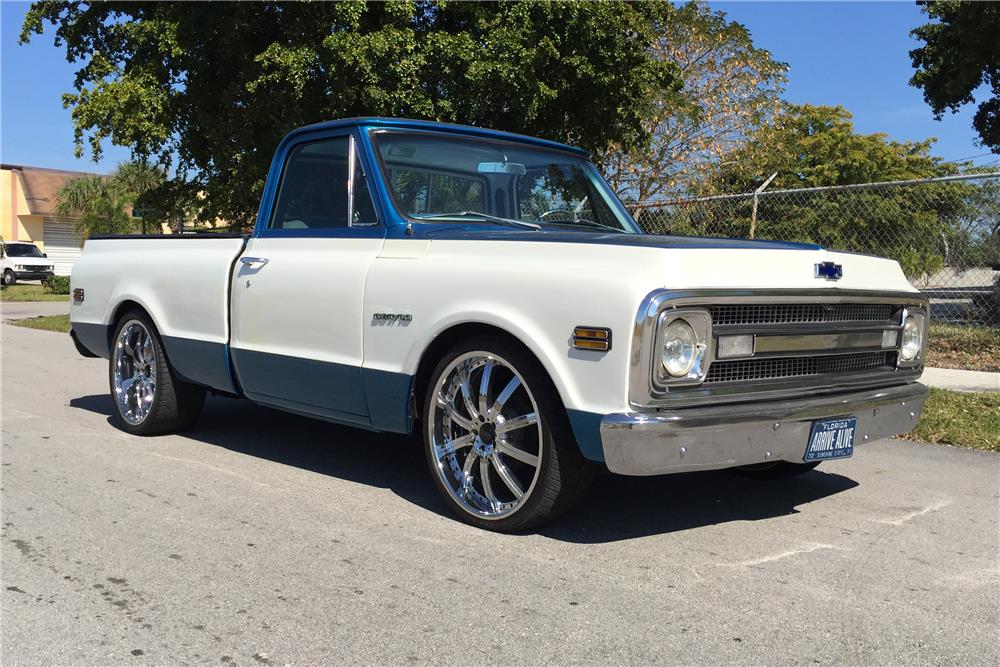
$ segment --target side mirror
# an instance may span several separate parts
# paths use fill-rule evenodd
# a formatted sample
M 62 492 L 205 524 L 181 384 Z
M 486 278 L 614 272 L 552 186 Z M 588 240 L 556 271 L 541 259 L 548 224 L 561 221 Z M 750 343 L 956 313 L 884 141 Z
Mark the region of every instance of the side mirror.
M 43 258 L 47 258 L 48 257 L 47 253 L 42 253 Z

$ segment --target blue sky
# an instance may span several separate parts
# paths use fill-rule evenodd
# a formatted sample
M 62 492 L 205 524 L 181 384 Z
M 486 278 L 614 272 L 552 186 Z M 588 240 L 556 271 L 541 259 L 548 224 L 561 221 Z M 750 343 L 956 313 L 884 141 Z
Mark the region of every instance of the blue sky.
M 912 73 L 907 52 L 916 44 L 909 36 L 910 29 L 926 21 L 914 3 L 863 3 L 719 2 L 710 4 L 748 27 L 756 43 L 790 65 L 787 99 L 799 103 L 843 105 L 853 114 L 857 129 L 864 133 L 883 132 L 898 140 L 920 140 L 932 136 L 940 138 L 933 152 L 947 159 L 967 158 L 988 152 L 974 143 L 977 134 L 971 129 L 972 106 L 936 122 L 918 90 L 906 85 Z M 73 134 L 69 111 L 62 108 L 61 94 L 71 90 L 75 68 L 65 61 L 64 51 L 53 46 L 51 32 L 34 38 L 30 46 L 17 46 L 17 38 L 28 3 L 0 2 L 0 160 L 6 163 L 106 172 L 128 157 L 128 150 L 107 145 L 104 160 L 96 165 L 86 156 L 78 161 L 73 154 Z M 976 164 L 998 164 L 996 154 L 974 158 Z

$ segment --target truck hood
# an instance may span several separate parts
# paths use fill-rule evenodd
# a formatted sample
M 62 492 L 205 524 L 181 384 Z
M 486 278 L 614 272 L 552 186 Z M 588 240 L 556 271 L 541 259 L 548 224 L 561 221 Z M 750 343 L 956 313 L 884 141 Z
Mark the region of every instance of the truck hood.
M 439 226 L 424 233 L 425 238 L 440 240 L 498 240 L 523 242 L 593 244 L 651 248 L 757 249 L 822 250 L 820 245 L 793 242 L 705 237 L 638 234 L 577 232 L 569 231 L 524 231 L 507 228 L 485 228 L 482 224 L 472 225 L 455 225 Z
M 473 228 L 436 229 L 422 236 L 432 240 L 430 254 L 458 252 L 483 258 L 484 268 L 494 258 L 504 258 L 505 271 L 520 265 L 523 271 L 533 272 L 543 265 L 546 272 L 556 272 L 566 276 L 597 276 L 598 280 L 625 280 L 644 289 L 711 289 L 874 290 L 915 292 L 896 261 L 862 254 L 831 251 L 814 244 L 694 237 L 507 230 L 492 231 L 478 225 Z M 836 264 L 843 274 L 836 280 L 817 275 L 817 265 Z

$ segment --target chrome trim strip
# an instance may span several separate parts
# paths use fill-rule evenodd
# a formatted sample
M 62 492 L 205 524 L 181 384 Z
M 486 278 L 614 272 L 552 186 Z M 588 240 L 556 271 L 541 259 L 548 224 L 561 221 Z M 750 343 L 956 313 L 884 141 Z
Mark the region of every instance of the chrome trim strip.
M 662 311 L 689 306 L 705 307 L 725 304 L 842 303 L 879 303 L 922 308 L 926 311 L 928 299 L 919 292 L 829 289 L 812 289 L 753 290 L 748 289 L 714 290 L 687 289 L 683 290 L 659 289 L 649 293 L 641 302 L 635 318 L 629 361 L 628 391 L 630 404 L 637 409 L 701 401 L 708 397 L 726 400 L 763 400 L 785 396 L 802 395 L 803 390 L 818 393 L 851 387 L 898 384 L 916 380 L 922 371 L 922 366 L 897 370 L 894 374 L 878 373 L 876 377 L 864 376 L 832 382 L 814 376 L 789 383 L 769 383 L 769 390 L 758 390 L 751 384 L 734 387 L 709 389 L 701 386 L 660 390 L 653 384 L 653 361 L 658 354 L 655 350 L 656 324 Z M 747 325 L 714 328 L 712 335 L 748 330 Z M 853 329 L 852 323 L 820 323 L 828 332 L 831 327 Z M 816 330 L 814 323 L 803 327 L 802 331 Z M 796 330 L 795 326 L 781 325 L 790 333 Z M 879 324 L 879 331 L 888 327 Z M 750 324 L 750 332 L 756 333 Z M 714 342 L 710 349 L 714 352 Z
M 817 352 L 832 351 L 836 352 L 866 350 L 878 351 L 882 349 L 882 330 L 861 333 L 853 332 L 844 332 L 821 334 L 776 335 L 756 335 L 756 349 L 753 358 L 769 355 L 773 356 L 791 352 Z
M 857 418 L 856 445 L 909 431 L 915 426 L 928 393 L 927 388 L 918 382 L 902 386 L 781 401 L 745 403 L 739 405 L 698 407 L 666 411 L 611 414 L 602 418 L 600 430 L 605 462 L 611 472 L 627 475 L 652 475 L 724 468 L 781 461 L 802 462 L 813 420 L 851 415 Z

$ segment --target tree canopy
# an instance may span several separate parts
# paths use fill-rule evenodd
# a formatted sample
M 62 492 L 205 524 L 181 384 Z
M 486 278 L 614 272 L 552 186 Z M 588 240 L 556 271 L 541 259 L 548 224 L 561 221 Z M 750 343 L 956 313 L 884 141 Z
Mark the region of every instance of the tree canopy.
M 393 0 L 389 2 L 281 3 L 35 2 L 28 11 L 20 38 L 24 43 L 54 24 L 57 45 L 64 45 L 69 61 L 79 63 L 74 92 L 64 95 L 64 105 L 71 109 L 79 155 L 87 148 L 97 160 L 103 140 L 131 148 L 134 158 L 172 167 L 188 191 L 201 191 L 200 217 L 246 223 L 254 216 L 272 152 L 282 135 L 295 127 L 328 119 L 367 115 L 385 115 L 458 122 L 526 133 L 576 144 L 599 154 L 613 144 L 630 149 L 648 142 L 650 132 L 643 123 L 655 94 L 678 87 L 675 69 L 649 52 L 667 3 L 476 3 Z
M 979 134 L 982 144 L 996 153 L 1000 153 L 1000 3 L 992 2 L 951 1 L 923 3 L 923 12 L 936 21 L 917 27 L 910 34 L 925 43 L 909 53 L 915 72 L 909 83 L 923 90 L 925 100 L 931 107 L 936 117 L 940 119 L 946 109 L 955 112 L 963 105 L 975 102 L 981 95 L 980 86 L 988 86 L 992 96 L 981 101 L 973 120 L 974 127 Z
M 772 174 L 777 174 L 760 200 L 755 215 L 752 197 L 709 201 L 704 205 L 676 206 L 666 224 L 672 232 L 741 237 L 752 234 L 759 238 L 782 239 L 816 242 L 832 248 L 872 253 L 897 259 L 910 276 L 935 270 L 942 265 L 941 245 L 966 233 L 973 187 L 957 183 L 934 183 L 915 187 L 882 187 L 799 193 L 802 188 L 849 185 L 898 180 L 919 179 L 956 174 L 958 166 L 930 155 L 931 140 L 920 142 L 894 142 L 882 134 L 856 134 L 849 113 L 841 107 L 785 104 L 772 122 L 759 128 L 744 146 L 728 155 L 716 174 L 715 190 L 730 193 L 751 193 Z
M 617 191 L 628 200 L 643 201 L 682 195 L 705 194 L 714 168 L 725 155 L 742 146 L 753 132 L 768 122 L 779 107 L 779 98 L 784 87 L 787 64 L 774 60 L 769 52 L 754 45 L 749 31 L 741 24 L 727 20 L 725 12 L 710 9 L 704 2 L 693 0 L 681 6 L 670 5 L 652 48 L 657 60 L 675 65 L 683 83 L 682 90 L 662 89 L 644 123 L 652 139 L 649 145 L 633 150 L 614 149 L 601 159 L 610 181 Z

